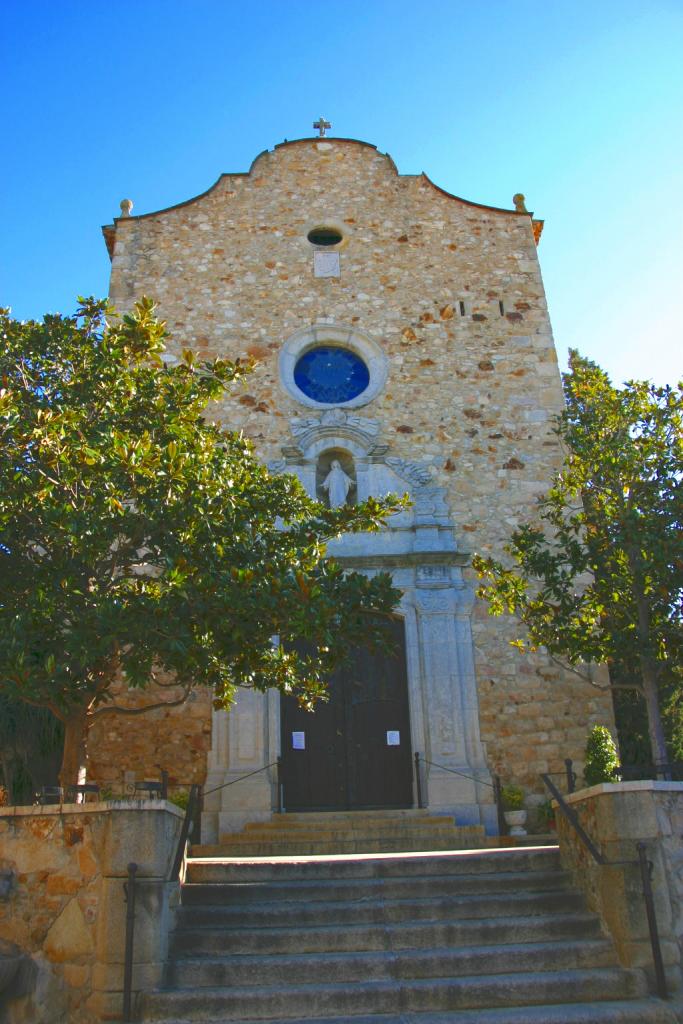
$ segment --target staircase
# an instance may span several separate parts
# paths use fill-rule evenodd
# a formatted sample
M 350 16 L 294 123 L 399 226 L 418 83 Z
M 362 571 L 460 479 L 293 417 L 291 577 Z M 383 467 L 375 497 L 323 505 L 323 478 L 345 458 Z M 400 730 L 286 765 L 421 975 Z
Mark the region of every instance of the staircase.
M 431 853 L 338 855 L 324 858 L 238 861 L 224 856 L 190 859 L 164 989 L 143 994 L 142 1021 L 169 1024 L 255 1022 L 332 1024 L 676 1024 L 670 1006 L 648 996 L 643 972 L 619 967 L 612 945 L 561 869 L 555 847 Z
M 223 835 L 219 844 L 194 848 L 193 855 L 203 857 L 262 857 L 353 854 L 363 853 L 435 851 L 480 848 L 488 845 L 483 826 L 456 826 L 453 817 L 431 815 L 424 809 L 273 814 L 271 821 L 250 823 L 240 832 Z

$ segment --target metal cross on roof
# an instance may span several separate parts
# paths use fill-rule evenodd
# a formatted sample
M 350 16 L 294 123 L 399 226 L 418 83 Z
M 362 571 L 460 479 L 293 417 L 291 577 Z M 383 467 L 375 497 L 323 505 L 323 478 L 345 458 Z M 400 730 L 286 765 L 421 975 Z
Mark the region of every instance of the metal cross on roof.
M 325 120 L 323 116 L 321 116 L 318 121 L 313 123 L 312 127 L 319 131 L 319 137 L 326 137 L 326 131 L 332 127 L 331 123 Z

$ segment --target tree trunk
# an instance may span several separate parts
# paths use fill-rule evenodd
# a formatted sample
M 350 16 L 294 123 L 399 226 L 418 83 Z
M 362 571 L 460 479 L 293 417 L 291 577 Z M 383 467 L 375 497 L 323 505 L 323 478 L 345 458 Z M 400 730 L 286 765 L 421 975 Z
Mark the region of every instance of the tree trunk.
M 669 761 L 659 703 L 657 672 L 652 659 L 646 655 L 641 655 L 641 674 L 648 719 L 648 729 L 654 763 L 664 765 Z M 663 776 L 666 780 L 670 778 L 670 771 L 665 768 Z
M 75 708 L 64 721 L 64 749 L 62 763 L 59 775 L 60 785 L 64 788 L 79 783 L 79 770 L 85 764 L 87 723 L 87 707 Z
M 667 749 L 659 703 L 658 672 L 657 663 L 652 654 L 652 642 L 650 606 L 641 582 L 642 578 L 642 560 L 636 546 L 630 545 L 627 549 L 630 567 L 633 574 L 633 592 L 637 613 L 640 671 L 648 718 L 648 729 L 653 759 L 656 765 L 666 765 L 668 761 Z M 670 769 L 664 769 L 663 778 L 670 779 Z

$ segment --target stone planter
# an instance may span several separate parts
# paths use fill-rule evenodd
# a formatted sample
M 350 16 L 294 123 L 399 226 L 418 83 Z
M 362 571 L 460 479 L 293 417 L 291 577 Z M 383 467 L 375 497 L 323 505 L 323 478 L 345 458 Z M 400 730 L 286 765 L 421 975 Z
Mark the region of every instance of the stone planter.
M 526 836 L 527 832 L 523 827 L 527 819 L 527 811 L 524 809 L 521 810 L 509 811 L 504 812 L 505 821 L 509 828 L 509 834 L 512 836 Z

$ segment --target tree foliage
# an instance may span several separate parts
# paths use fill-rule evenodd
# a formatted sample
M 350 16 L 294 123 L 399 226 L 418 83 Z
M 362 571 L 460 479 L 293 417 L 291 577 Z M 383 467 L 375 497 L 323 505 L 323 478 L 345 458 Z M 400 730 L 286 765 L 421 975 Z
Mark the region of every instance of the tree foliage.
M 66 726 L 62 783 L 75 781 L 81 738 L 95 715 L 122 711 L 112 701 L 112 683 L 122 675 L 130 688 L 171 679 L 187 695 L 194 686 L 210 686 L 218 706 L 229 706 L 236 687 L 277 688 L 309 705 L 325 692 L 324 679 L 345 654 L 345 637 L 381 643 L 383 625 L 399 597 L 388 576 L 347 573 L 325 556 L 325 541 L 344 532 L 374 530 L 401 504 L 392 498 L 331 510 L 310 499 L 292 475 L 271 476 L 243 437 L 205 419 L 208 405 L 241 380 L 250 368 L 224 359 L 200 364 L 189 350 L 179 362 L 164 361 L 166 326 L 156 319 L 152 301 L 144 299 L 131 315 L 119 317 L 103 303 L 85 299 L 75 316 L 48 315 L 43 322 L 17 322 L 3 311 L 0 331 L 0 693 L 52 711 Z M 296 653 L 296 639 L 309 640 L 308 654 Z
M 662 761 L 667 759 L 659 705 L 659 690 L 664 680 L 670 681 L 681 660 L 683 623 L 683 389 L 679 387 L 657 387 L 648 382 L 628 381 L 623 388 L 614 388 L 606 372 L 574 351 L 570 354 L 570 372 L 563 376 L 566 405 L 557 429 L 565 450 L 564 465 L 547 494 L 540 501 L 539 520 L 515 529 L 506 551 L 512 563 L 477 556 L 473 564 L 485 581 L 480 590 L 494 614 L 515 613 L 526 626 L 528 639 L 518 645 L 540 646 L 575 666 L 585 662 L 608 663 L 614 683 L 634 689 L 645 698 L 653 755 Z

